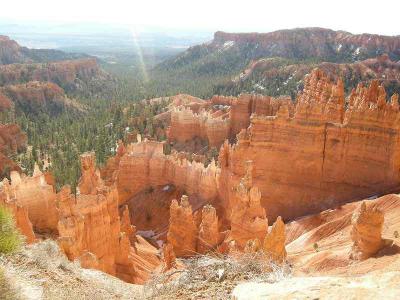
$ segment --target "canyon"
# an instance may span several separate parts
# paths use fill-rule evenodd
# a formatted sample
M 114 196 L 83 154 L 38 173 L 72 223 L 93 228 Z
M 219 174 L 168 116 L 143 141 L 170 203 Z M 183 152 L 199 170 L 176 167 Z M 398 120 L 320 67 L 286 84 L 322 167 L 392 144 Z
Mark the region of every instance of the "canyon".
M 383 224 L 396 224 L 394 217 L 398 195 L 389 195 L 365 202 L 354 201 L 391 193 L 399 189 L 399 107 L 397 95 L 392 95 L 388 103 L 384 87 L 374 80 L 367 87 L 360 84 L 346 97 L 342 80 L 333 82 L 323 71 L 316 69 L 304 78 L 304 88 L 294 104 L 290 99 L 246 94 L 236 97 L 215 96 L 207 101 L 185 95 L 173 97 L 161 119 L 168 124 L 168 142 L 153 141 L 137 136 L 137 141 L 126 145 L 119 141 L 116 153 L 102 168 L 96 168 L 94 152 L 81 154 L 81 175 L 75 195 L 67 185 L 57 192 L 49 176 L 37 167 L 31 177 L 12 170 L 10 181 L 5 178 L 0 186 L 0 200 L 15 213 L 17 225 L 31 243 L 44 237 L 55 239 L 69 259 L 79 261 L 82 267 L 98 269 L 132 283 L 144 284 L 153 274 L 183 267 L 177 258 L 185 258 L 214 251 L 235 257 L 236 253 L 265 253 L 265 259 L 279 265 L 289 260 L 299 274 L 314 272 L 329 274 L 339 269 L 346 273 L 350 264 L 356 264 L 356 270 L 369 262 L 370 257 L 394 247 L 387 228 Z M 169 154 L 165 154 L 166 143 L 185 142 L 198 137 L 220 149 L 218 160 L 206 165 L 174 150 Z M 23 135 L 11 141 L 3 138 L 14 151 L 26 142 Z M 345 250 L 332 245 L 330 240 L 336 238 L 346 245 Z M 222 120 L 226 126 L 208 126 Z M 330 257 L 336 257 L 332 263 L 327 263 Z M 313 247 L 319 251 L 305 250 Z M 382 253 L 382 260 L 389 259 Z
M 400 38 L 365 34 L 359 35 L 318 28 L 304 28 L 261 34 L 255 33 L 243 34 L 216 32 L 211 43 L 192 47 L 179 56 L 158 66 L 172 69 L 200 62 L 202 72 L 208 73 L 207 65 L 237 54 L 238 64 L 232 58 L 232 71 L 244 70 L 231 82 L 238 84 L 258 79 L 270 82 L 278 78 L 289 88 L 296 84 L 289 97 L 278 91 L 272 95 L 248 93 L 217 94 L 201 98 L 186 94 L 142 100 L 132 105 L 128 102 L 119 105 L 111 96 L 109 102 L 93 103 L 81 99 L 82 94 L 96 97 L 98 91 L 114 83 L 114 78 L 103 70 L 93 57 L 35 50 L 22 47 L 8 37 L 0 36 L 0 112 L 6 121 L 15 121 L 6 114 L 17 110 L 53 118 L 62 111 L 72 114 L 63 124 L 74 123 L 74 116 L 87 114 L 95 105 L 112 113 L 98 115 L 100 125 L 94 129 L 93 141 L 79 141 L 71 146 L 79 160 L 75 185 L 60 185 L 46 167 L 36 164 L 29 174 L 23 164 L 17 165 L 18 154 L 30 148 L 27 136 L 17 124 L 0 124 L 0 173 L 4 179 L 0 182 L 0 203 L 13 213 L 16 225 L 29 249 L 50 241 L 69 260 L 83 268 L 98 270 L 132 284 L 158 288 L 193 279 L 199 263 L 215 273 L 201 281 L 227 289 L 224 281 L 256 280 L 237 266 L 242 263 L 261 270 L 260 276 L 270 274 L 282 277 L 275 287 L 286 282 L 295 290 L 304 282 L 312 286 L 319 280 L 331 284 L 336 276 L 344 287 L 350 289 L 352 285 L 342 279 L 363 275 L 355 281 L 363 284 L 372 278 L 385 286 L 393 283 L 389 274 L 400 275 L 400 247 L 398 239 L 400 204 L 400 115 L 398 94 L 400 46 Z M 103 146 L 99 152 L 81 150 L 90 145 Z M 75 157 L 65 148 L 56 155 Z M 77 129 L 67 134 L 84 135 L 85 130 Z M 232 280 L 229 267 L 233 265 L 237 273 Z M 184 298 L 192 289 L 176 293 Z M 111 131 L 113 126 L 121 126 L 122 132 Z M 312 57 L 319 59 L 314 63 L 305 63 Z M 267 285 L 271 294 L 280 292 Z

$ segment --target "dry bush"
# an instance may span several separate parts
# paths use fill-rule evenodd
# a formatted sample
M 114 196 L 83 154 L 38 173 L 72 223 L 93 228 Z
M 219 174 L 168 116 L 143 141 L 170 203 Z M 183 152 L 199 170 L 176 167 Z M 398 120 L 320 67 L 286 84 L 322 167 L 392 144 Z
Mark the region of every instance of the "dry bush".
M 144 287 L 144 297 L 151 299 L 169 299 L 173 298 L 194 299 L 230 299 L 231 292 L 238 283 L 247 281 L 268 282 L 272 283 L 281 280 L 290 274 L 290 269 L 287 264 L 277 265 L 269 261 L 261 251 L 257 253 L 246 253 L 238 255 L 236 258 L 228 256 L 214 255 L 200 255 L 193 258 L 181 260 L 186 268 L 179 270 L 172 270 L 163 274 L 158 274 L 152 277 Z

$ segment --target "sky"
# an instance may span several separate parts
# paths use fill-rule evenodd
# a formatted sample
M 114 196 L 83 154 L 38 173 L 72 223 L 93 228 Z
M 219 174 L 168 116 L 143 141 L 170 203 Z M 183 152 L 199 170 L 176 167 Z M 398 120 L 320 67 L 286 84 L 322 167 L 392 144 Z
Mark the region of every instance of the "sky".
M 82 22 L 126 24 L 133 27 L 148 26 L 193 30 L 218 30 L 240 32 L 256 31 L 262 32 L 299 27 L 322 27 L 358 33 L 364 32 L 389 35 L 400 35 L 400 28 L 398 16 L 400 9 L 400 0 L 335 0 L 331 1 L 319 0 L 277 0 L 273 1 L 265 0 L 145 0 L 138 1 L 133 0 L 0 0 L 0 21 L 5 19 L 20 22 L 34 21 L 67 22 L 75 23 Z

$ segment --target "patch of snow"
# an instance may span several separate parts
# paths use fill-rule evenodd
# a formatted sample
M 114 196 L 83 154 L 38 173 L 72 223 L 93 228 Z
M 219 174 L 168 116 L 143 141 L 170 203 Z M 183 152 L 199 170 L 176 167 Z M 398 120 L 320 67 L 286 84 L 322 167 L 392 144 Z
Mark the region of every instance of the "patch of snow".
M 255 88 L 263 90 L 265 89 L 265 87 L 257 83 L 257 84 L 254 85 L 254 89 Z
M 164 191 L 168 191 L 170 189 L 170 185 L 165 185 L 167 186 L 164 186 L 162 190 Z
M 235 45 L 235 41 L 226 41 L 221 47 L 221 49 L 219 49 L 219 53 L 220 52 L 224 51 L 230 48 Z
M 339 52 L 341 50 L 342 46 L 342 44 L 339 44 L 337 48 L 337 52 Z
M 125 130 L 127 133 L 130 129 L 130 127 L 126 127 Z
M 356 50 L 354 52 L 355 55 L 359 55 L 360 53 L 360 47 L 356 48 Z
M 137 231 L 137 234 L 145 238 L 152 238 L 155 234 L 156 233 L 152 230 L 149 230 L 145 231 Z

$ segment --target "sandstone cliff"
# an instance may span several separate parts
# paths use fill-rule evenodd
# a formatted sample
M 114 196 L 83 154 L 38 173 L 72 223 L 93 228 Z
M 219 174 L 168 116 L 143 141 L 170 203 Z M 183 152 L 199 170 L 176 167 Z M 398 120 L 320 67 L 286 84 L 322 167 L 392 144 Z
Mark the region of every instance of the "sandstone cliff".
M 143 283 L 161 262 L 156 249 L 136 233 L 129 220 L 129 214 L 126 210 L 120 220 L 118 206 L 118 193 L 114 186 L 108 187 L 104 184 L 95 165 L 95 158 L 93 153 L 87 153 L 81 156 L 82 177 L 79 183 L 77 196 L 73 195 L 68 186 L 63 187 L 60 192 L 56 193 L 53 187 L 46 182 L 45 175 L 36 167 L 32 177 L 21 175 L 16 172 L 11 172 L 11 185 L 6 179 L 0 187 L 0 200 L 13 209 L 15 213 L 18 227 L 28 238 L 31 243 L 34 239 L 32 227 L 38 232 L 52 234 L 52 237 L 57 239 L 62 249 L 70 260 L 79 260 L 83 267 L 98 269 L 132 283 Z
M 151 187 L 162 186 L 172 184 L 184 191 L 190 196 L 195 195 L 199 203 L 210 202 L 214 201 L 217 196 L 217 183 L 218 169 L 213 162 L 206 167 L 202 163 L 191 162 L 186 159 L 182 159 L 175 155 L 165 155 L 163 152 L 163 142 L 144 141 L 128 145 L 126 151 L 119 160 L 118 168 L 115 172 L 116 180 L 116 184 L 119 196 L 120 204 L 124 204 L 131 198 L 141 191 Z M 103 174 L 107 173 L 104 170 Z
M 252 116 L 250 127 L 239 134 L 237 144 L 231 146 L 227 144 L 221 148 L 220 158 L 221 174 L 220 194 L 224 203 L 230 191 L 245 173 L 245 161 L 250 160 L 254 161 L 254 184 L 261 190 L 261 203 L 266 209 L 268 219 L 274 219 L 280 215 L 286 220 L 328 208 L 353 199 L 383 193 L 399 186 L 398 159 L 398 112 L 397 96 L 393 96 L 391 103 L 386 103 L 384 88 L 374 82 L 368 87 L 359 86 L 348 98 L 346 109 L 342 81 L 334 85 L 321 71 L 315 70 L 306 78 L 304 90 L 298 97 L 294 113 L 291 115 L 290 110 L 282 105 L 275 116 Z M 224 205 L 229 209 L 229 200 Z
M 25 238 L 25 242 L 29 244 L 35 242 L 36 238 L 33 229 L 32 224 L 28 216 L 28 212 L 27 208 L 20 205 L 16 203 L 16 199 L 11 197 L 10 188 L 11 188 L 8 179 L 5 178 L 0 184 L 0 205 L 3 205 L 10 209 L 14 215 L 16 225 L 19 230 Z
M 266 96 L 244 94 L 237 97 L 231 97 L 215 96 L 208 100 L 196 106 L 191 103 L 176 107 L 175 105 L 181 105 L 182 101 L 176 101 L 181 97 L 178 95 L 172 105 L 168 133 L 168 139 L 171 141 L 177 141 L 183 143 L 192 140 L 197 137 L 203 140 L 207 141 L 209 148 L 214 147 L 219 148 L 226 139 L 234 140 L 237 134 L 243 129 L 247 128 L 250 123 L 250 117 L 252 114 L 275 115 L 281 105 L 288 105 L 292 111 L 292 105 L 289 97 L 277 98 Z
M 58 222 L 59 238 L 60 245 L 70 259 L 82 259 L 90 267 L 96 268 L 118 277 L 128 282 L 143 283 L 148 277 L 150 273 L 160 262 L 155 249 L 142 238 L 134 236 L 134 230 L 127 222 L 127 214 L 124 215 L 121 223 L 118 211 L 118 196 L 116 188 L 105 186 L 94 163 L 95 159 L 93 154 L 89 153 L 81 156 L 82 176 L 78 186 L 79 192 L 76 198 L 70 194 L 70 190 L 66 187 L 58 194 L 60 206 L 60 221 Z M 93 254 L 93 259 L 87 260 L 88 253 Z
M 63 104 L 75 104 L 72 100 L 57 96 L 57 100 L 53 97 L 60 92 L 60 87 L 70 96 L 90 97 L 111 96 L 115 93 L 115 79 L 98 65 L 96 58 L 81 54 L 67 53 L 58 50 L 48 49 L 29 49 L 25 47 L 21 47 L 19 44 L 5 36 L 0 36 L 0 87 L 14 85 L 17 87 L 10 87 L 13 93 L 25 97 L 18 97 L 23 102 L 41 99 L 42 104 L 44 99 L 51 98 L 53 103 L 62 100 Z M 47 86 L 46 96 L 41 95 L 37 87 L 32 89 L 32 85 L 39 85 L 32 82 L 41 82 L 41 89 Z M 4 102 L 4 98 L 0 96 L 0 110 Z M 25 89 L 30 88 L 30 92 Z M 22 84 L 28 84 L 24 87 Z
M 82 105 L 71 99 L 66 96 L 63 89 L 56 84 L 49 82 L 30 81 L 24 84 L 8 85 L 0 89 L 0 102 L 2 95 L 11 102 L 12 101 L 22 109 L 26 111 L 35 111 L 40 107 L 52 113 L 62 110 L 64 107 L 68 107 L 82 110 Z

